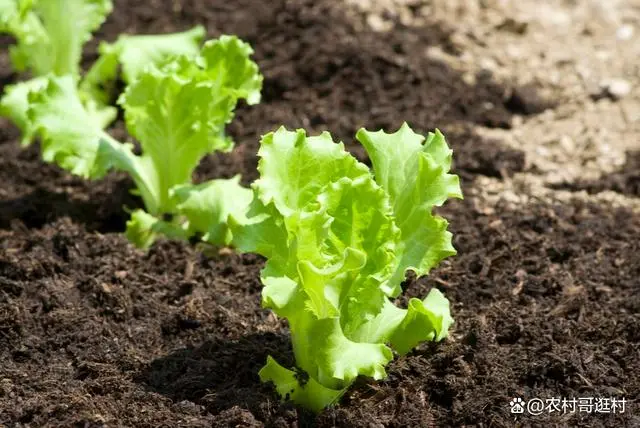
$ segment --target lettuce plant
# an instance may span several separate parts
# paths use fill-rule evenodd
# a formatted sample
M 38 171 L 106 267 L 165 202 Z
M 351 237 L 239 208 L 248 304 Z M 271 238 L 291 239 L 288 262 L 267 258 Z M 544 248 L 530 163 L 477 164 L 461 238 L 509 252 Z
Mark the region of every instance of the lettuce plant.
M 19 71 L 30 71 L 37 76 L 43 76 L 51 73 L 58 76 L 69 75 L 78 76 L 83 45 L 91 38 L 91 33 L 101 25 L 112 9 L 111 0 L 0 0 L 0 31 L 12 34 L 17 40 L 17 44 L 10 47 L 10 55 L 14 68 Z
M 82 105 L 69 77 L 51 78 L 46 90 L 31 95 L 30 118 L 41 138 L 45 158 L 88 178 L 99 178 L 112 168 L 127 172 L 136 184 L 136 192 L 142 197 L 146 211 L 136 210 L 127 225 L 127 236 L 139 247 L 148 247 L 159 233 L 176 238 L 185 238 L 198 234 L 206 241 L 217 244 L 229 243 L 231 236 L 226 224 L 227 216 L 232 212 L 245 209 L 251 200 L 251 191 L 241 186 L 238 177 L 226 180 L 214 180 L 196 185 L 192 183 L 192 174 L 202 157 L 214 151 L 229 151 L 234 143 L 224 132 L 225 125 L 232 120 L 238 99 L 244 99 L 249 104 L 259 103 L 262 80 L 257 64 L 250 59 L 252 47 L 233 36 L 221 36 L 218 40 L 207 41 L 197 55 L 182 55 L 160 66 L 149 66 L 139 73 L 135 81 L 127 87 L 118 102 L 124 110 L 128 132 L 139 141 L 142 153 L 136 155 L 133 144 L 122 144 L 105 133 L 100 126 L 82 111 Z
M 80 81 L 80 64 L 83 46 L 112 10 L 112 0 L 0 0 L 0 33 L 11 33 L 16 39 L 17 43 L 9 48 L 13 67 L 18 71 L 29 71 L 34 78 L 7 87 L 4 95 L 0 102 L 0 115 L 9 117 L 22 131 L 22 146 L 29 145 L 34 137 L 34 130 L 28 114 L 29 104 L 29 93 L 42 91 L 47 85 L 49 76 L 70 76 L 74 83 L 73 89 L 79 86 L 77 95 L 88 115 L 104 129 L 116 116 L 116 109 L 108 105 L 119 65 L 123 69 L 122 78 L 125 83 L 132 82 L 146 64 L 161 63 L 171 56 L 183 54 L 196 55 L 205 33 L 201 26 L 186 32 L 166 35 L 122 36 L 112 45 L 103 42 L 100 47 L 101 55 L 84 80 Z
M 50 75 L 63 76 L 68 75 L 77 80 L 80 73 L 80 63 L 83 45 L 91 38 L 91 33 L 101 25 L 112 8 L 111 0 L 0 0 L 0 33 L 11 33 L 18 42 L 9 48 L 10 57 L 15 70 L 31 72 L 33 79 L 5 87 L 5 94 L 0 101 L 0 115 L 9 117 L 22 131 L 22 143 L 25 147 L 32 141 L 33 131 L 27 114 L 28 106 L 28 96 L 30 92 L 42 90 L 47 84 L 46 76 Z M 88 102 L 88 109 L 105 127 L 117 114 L 115 109 Z
M 462 198 L 458 177 L 449 173 L 452 155 L 441 132 L 430 133 L 426 139 L 404 124 L 395 134 L 359 130 L 356 138 L 365 146 L 373 165 L 373 173 L 336 143 L 328 133 L 308 138 L 303 130 L 292 132 L 282 128 L 263 137 L 259 153 L 259 178 L 253 185 L 254 197 L 246 215 L 231 214 L 230 221 L 234 244 L 242 251 L 259 253 L 268 259 L 260 277 L 264 285 L 262 304 L 288 320 L 297 369 L 281 367 L 270 355 L 259 375 L 264 382 L 273 382 L 282 397 L 317 411 L 337 401 L 360 374 L 380 380 L 386 376 L 385 367 L 393 357 L 392 349 L 403 355 L 423 341 L 439 341 L 445 337 L 452 322 L 448 300 L 435 288 L 423 300 L 411 298 L 406 309 L 396 306 L 392 300 L 401 294 L 401 284 L 408 269 L 424 276 L 444 258 L 456 254 L 446 220 L 431 212 L 450 198 Z

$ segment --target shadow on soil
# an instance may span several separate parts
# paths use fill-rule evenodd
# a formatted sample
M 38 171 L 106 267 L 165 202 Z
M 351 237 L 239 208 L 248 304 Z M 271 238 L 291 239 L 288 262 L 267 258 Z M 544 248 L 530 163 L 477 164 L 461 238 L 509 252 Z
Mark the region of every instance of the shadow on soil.
M 77 198 L 78 192 L 66 191 L 55 191 L 46 187 L 36 187 L 28 193 L 10 199 L 0 199 L 0 229 L 10 229 L 14 224 L 22 222 L 27 228 L 39 228 L 60 218 L 69 217 L 72 221 L 84 224 L 88 231 L 97 231 L 102 233 L 121 232 L 128 218 L 128 214 L 123 207 L 134 208 L 140 206 L 140 201 L 130 195 L 128 189 L 132 187 L 129 179 L 121 179 L 101 183 L 108 185 L 91 189 L 92 198 L 88 200 Z
M 258 373 L 265 363 L 268 355 L 272 356 L 285 366 L 293 366 L 289 337 L 272 333 L 257 333 L 248 335 L 236 340 L 212 340 L 195 347 L 178 350 L 151 362 L 147 368 L 135 380 L 149 390 L 165 395 L 176 402 L 187 400 L 203 406 L 212 414 L 218 414 L 237 405 L 245 409 L 249 409 L 253 415 L 267 417 L 270 411 L 269 402 L 277 406 L 278 398 L 272 386 L 261 382 Z M 312 420 L 313 415 L 298 411 L 300 417 Z

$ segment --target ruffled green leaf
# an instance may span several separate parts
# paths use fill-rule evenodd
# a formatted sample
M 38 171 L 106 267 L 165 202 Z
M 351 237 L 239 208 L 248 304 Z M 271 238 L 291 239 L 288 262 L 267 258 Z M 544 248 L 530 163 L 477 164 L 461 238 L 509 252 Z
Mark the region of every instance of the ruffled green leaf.
M 361 325 L 359 329 L 353 333 L 352 338 L 354 340 L 376 343 L 390 343 L 394 350 L 402 355 L 408 352 L 420 343 L 427 341 L 439 341 L 445 338 L 451 325 L 454 321 L 450 314 L 449 302 L 439 290 L 433 288 L 424 300 L 413 298 L 409 300 L 408 309 L 397 308 L 391 301 L 386 300 L 382 311 L 373 319 Z
M 276 208 L 284 217 L 288 217 L 301 210 L 310 202 L 314 201 L 325 186 L 342 178 L 354 178 L 368 174 L 368 169 L 345 151 L 343 143 L 335 144 L 329 133 L 325 132 L 318 136 L 307 137 L 303 130 L 291 132 L 282 127 L 274 133 L 269 133 L 262 138 L 258 154 L 260 158 L 258 168 L 260 176 L 255 185 L 261 200 L 265 204 L 273 203 Z
M 172 212 L 174 208 L 168 191 L 175 186 L 191 182 L 191 174 L 202 157 L 209 152 L 208 129 L 207 130 L 209 104 L 211 100 L 211 94 L 208 87 L 156 69 L 151 69 L 142 74 L 139 79 L 127 88 L 120 101 L 124 108 L 127 127 L 131 135 L 140 141 L 143 153 L 139 162 L 129 163 L 137 168 L 145 168 L 136 174 L 153 178 L 147 182 L 154 188 L 148 193 L 154 196 L 154 200 L 145 200 L 146 209 L 154 215 L 166 212 Z
M 330 389 L 341 389 L 349 386 L 360 374 L 378 380 L 383 379 L 386 375 L 384 367 L 392 360 L 393 355 L 390 349 L 383 344 L 377 343 L 354 342 L 348 339 L 341 330 L 339 318 L 324 318 L 310 322 L 308 328 L 304 328 L 304 334 L 292 326 L 292 336 L 294 340 L 294 351 L 296 355 L 296 360 L 307 373 L 322 385 Z M 306 335 L 305 339 L 297 338 L 301 333 Z M 305 364 L 306 360 L 310 361 Z
M 278 315 L 289 318 L 295 316 L 297 306 L 305 304 L 306 296 L 293 278 L 297 278 L 297 266 L 294 248 L 290 247 L 287 230 L 284 224 L 284 220 L 277 212 L 272 204 L 266 206 L 255 196 L 246 214 L 233 214 L 229 216 L 228 223 L 233 235 L 233 244 L 239 251 L 257 253 L 263 255 L 268 259 L 261 273 L 261 279 L 264 286 L 262 293 L 262 303 L 264 307 L 273 309 Z
M 137 209 L 132 212 L 130 219 L 126 225 L 125 236 L 137 247 L 143 249 L 147 249 L 160 237 L 182 240 L 188 239 L 188 232 L 181 226 L 170 222 L 164 221 L 147 213 L 143 210 Z
M 365 147 L 372 161 L 376 181 L 388 192 L 393 208 L 397 225 L 403 234 L 397 252 L 398 258 L 395 274 L 390 283 L 398 285 L 388 291 L 392 297 L 400 293 L 399 283 L 404 277 L 406 270 L 413 270 L 419 275 L 425 275 L 443 259 L 457 253 L 451 242 L 451 235 L 447 230 L 448 223 L 442 218 L 432 214 L 433 208 L 441 205 L 449 198 L 462 198 L 458 177 L 449 173 L 451 164 L 452 152 L 447 146 L 444 136 L 438 131 L 429 135 L 426 140 L 421 135 L 414 133 L 406 123 L 395 133 L 388 134 L 383 131 L 372 132 L 363 129 L 358 132 L 356 137 Z
M 396 351 L 402 355 L 407 353 L 421 342 L 428 341 L 440 341 L 448 335 L 448 330 L 454 321 L 450 314 L 449 302 L 440 291 L 436 289 L 432 289 L 426 298 L 422 301 L 416 298 L 410 299 L 407 312 L 401 324 L 394 331 L 390 339 L 391 344 Z
M 44 90 L 29 93 L 28 125 L 41 139 L 42 156 L 45 161 L 54 163 L 76 175 L 87 178 L 100 178 L 107 171 L 107 166 L 100 163 L 98 152 L 101 140 L 115 142 L 112 138 L 102 130 L 101 118 L 88 112 L 80 101 L 72 75 L 61 77 L 50 77 Z
M 15 31 L 14 28 L 18 24 L 21 17 L 19 0 L 0 0 L 0 33 L 12 33 Z
M 44 77 L 40 77 L 5 87 L 5 94 L 0 100 L 0 116 L 8 117 L 21 131 L 21 145 L 24 147 L 30 145 L 33 139 L 34 130 L 33 125 L 28 117 L 29 101 L 29 93 L 41 91 L 47 87 L 48 79 Z
M 91 38 L 91 33 L 101 25 L 112 9 L 111 0 L 3 0 L 3 4 L 0 8 L 0 29 L 13 34 L 18 43 L 10 48 L 10 52 L 14 67 L 20 71 L 28 69 L 36 76 L 43 76 L 50 73 L 60 76 L 69 75 L 78 76 L 83 45 Z
M 195 57 L 199 53 L 201 44 L 205 35 L 205 29 L 201 26 L 196 26 L 190 30 L 177 33 L 153 35 L 120 35 L 115 43 L 102 42 L 99 47 L 100 56 L 88 72 L 81 85 L 82 90 L 91 94 L 94 99 L 104 104 L 109 103 L 118 75 L 118 66 L 122 68 L 122 78 L 125 83 L 131 83 L 150 65 L 160 66 L 172 57 L 183 55 Z
M 253 105 L 260 102 L 263 77 L 259 72 L 257 64 L 249 59 L 254 52 L 251 46 L 235 36 L 223 35 L 217 39 L 208 41 L 202 50 L 201 56 L 205 64 L 205 69 L 209 79 L 215 80 L 216 84 L 214 90 L 223 92 L 230 100 L 245 99 L 248 105 Z M 226 107 L 232 110 L 231 106 Z
M 265 206 L 254 193 L 254 197 L 246 213 L 231 213 L 228 222 L 232 232 L 234 246 L 241 251 L 259 253 L 280 266 L 286 264 L 289 259 L 288 237 L 283 218 L 279 216 L 273 205 Z
M 240 176 L 238 175 L 231 179 L 223 179 L 213 180 L 197 185 L 182 185 L 171 189 L 171 194 L 176 202 L 176 212 L 187 219 L 185 226 L 190 236 L 201 233 L 203 241 L 216 245 L 229 245 L 232 240 L 232 234 L 227 224 L 228 215 L 240 216 L 245 213 L 252 199 L 252 191 L 240 185 Z
M 337 402 L 340 397 L 344 394 L 345 390 L 332 390 L 323 386 L 312 379 L 307 379 L 304 383 L 299 377 L 296 372 L 287 369 L 278 364 L 271 356 L 268 356 L 266 365 L 259 372 L 260 379 L 264 382 L 272 382 L 276 387 L 276 389 L 283 400 L 291 400 L 316 412 L 320 412 L 324 408 Z

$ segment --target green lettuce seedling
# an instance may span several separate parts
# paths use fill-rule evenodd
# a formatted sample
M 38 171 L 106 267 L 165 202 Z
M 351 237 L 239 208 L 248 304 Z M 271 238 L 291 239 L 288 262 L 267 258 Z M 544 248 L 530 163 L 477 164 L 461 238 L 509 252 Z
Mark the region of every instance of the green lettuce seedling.
M 0 33 L 8 33 L 16 37 L 17 43 L 9 48 L 10 56 L 14 68 L 18 71 L 28 71 L 33 75 L 33 79 L 5 87 L 5 94 L 0 100 L 0 115 L 8 117 L 22 130 L 22 146 L 29 145 L 33 138 L 33 129 L 28 118 L 28 93 L 42 90 L 47 84 L 46 75 L 72 76 L 74 80 L 78 80 L 83 45 L 91 38 L 91 33 L 101 25 L 112 8 L 111 0 L 0 0 Z M 115 118 L 116 110 L 90 101 L 85 107 L 104 127 Z
M 229 180 L 215 180 L 199 185 L 190 184 L 192 173 L 203 156 L 214 151 L 229 151 L 234 143 L 224 132 L 225 125 L 232 120 L 237 101 L 242 98 L 249 104 L 259 103 L 263 79 L 256 64 L 249 58 L 253 51 L 249 45 L 232 36 L 222 36 L 217 40 L 206 42 L 198 57 L 183 56 L 160 68 L 149 68 L 142 72 L 137 80 L 125 90 L 119 101 L 124 110 L 128 131 L 141 143 L 142 155 L 134 155 L 131 145 L 114 144 L 109 138 L 101 140 L 98 165 L 113 166 L 130 174 L 145 205 L 146 212 L 135 211 L 127 225 L 127 237 L 139 247 L 148 247 L 159 233 L 175 237 L 201 234 L 203 240 L 216 244 L 229 244 L 231 236 L 226 226 L 227 216 L 238 209 L 241 213 L 251 201 L 251 191 L 239 185 L 239 176 Z
M 41 91 L 46 87 L 50 76 L 70 76 L 74 83 L 73 87 L 87 114 L 92 117 L 91 122 L 96 122 L 103 128 L 113 121 L 118 111 L 109 105 L 118 68 L 122 66 L 122 78 L 125 83 L 132 82 L 145 65 L 164 62 L 171 56 L 183 54 L 196 55 L 205 33 L 203 26 L 199 26 L 187 32 L 166 35 L 122 36 L 112 45 L 103 42 L 100 47 L 101 55 L 84 80 L 80 80 L 80 64 L 83 46 L 112 10 L 112 0 L 0 0 L 0 33 L 11 33 L 18 42 L 9 49 L 13 67 L 18 71 L 28 71 L 34 77 L 30 80 L 7 86 L 4 95 L 0 101 L 0 115 L 8 117 L 22 130 L 21 142 L 23 146 L 29 145 L 33 139 L 35 131 L 29 118 L 29 93 Z
M 274 383 L 280 396 L 316 411 L 336 402 L 360 374 L 380 380 L 386 376 L 385 367 L 393 357 L 392 349 L 404 355 L 421 342 L 443 340 L 452 322 L 448 300 L 435 288 L 423 300 L 411 298 L 406 309 L 398 308 L 391 299 L 399 296 L 407 269 L 424 276 L 445 257 L 456 254 L 446 220 L 431 212 L 450 198 L 462 198 L 458 177 L 449 173 L 452 155 L 441 132 L 430 133 L 426 139 L 404 124 L 395 134 L 359 130 L 356 137 L 365 147 L 373 164 L 373 172 L 345 151 L 342 143 L 336 145 L 328 133 L 308 138 L 303 130 L 292 132 L 282 128 L 263 137 L 259 153 L 259 179 L 253 184 L 254 198 L 246 215 L 231 214 L 230 221 L 234 244 L 242 251 L 259 253 L 268 259 L 260 277 L 264 285 L 262 304 L 288 320 L 297 370 L 283 368 L 270 356 L 260 374 L 262 381 Z
M 80 71 L 79 67 L 83 46 L 91 37 L 91 33 L 101 25 L 112 8 L 111 0 L 0 0 L 0 32 L 12 33 L 18 42 L 9 49 L 13 67 L 19 71 L 30 71 L 37 76 L 43 76 L 51 73 L 58 76 L 69 75 L 78 76 Z
M 136 210 L 127 225 L 127 235 L 138 247 L 148 247 L 159 233 L 176 238 L 185 238 L 198 234 L 205 241 L 221 245 L 230 243 L 231 235 L 226 225 L 227 216 L 236 211 L 242 212 L 251 201 L 251 191 L 241 186 L 238 177 L 226 180 L 215 180 L 198 185 L 192 184 L 192 174 L 202 157 L 215 151 L 229 151 L 234 143 L 224 132 L 225 126 L 233 117 L 238 99 L 244 99 L 249 105 L 259 102 L 263 79 L 256 63 L 251 60 L 252 47 L 233 36 L 222 36 L 218 39 L 206 42 L 198 55 L 182 55 L 161 66 L 148 66 L 126 89 L 118 101 L 124 111 L 128 131 L 140 144 L 142 154 L 135 154 L 133 145 L 120 143 L 107 135 L 97 123 L 83 113 L 82 105 L 73 89 L 73 82 L 69 76 L 51 78 L 46 89 L 30 96 L 29 117 L 41 139 L 46 158 L 59 164 L 77 174 L 92 178 L 99 178 L 112 168 L 128 172 L 136 184 L 136 192 L 143 200 L 146 211 Z

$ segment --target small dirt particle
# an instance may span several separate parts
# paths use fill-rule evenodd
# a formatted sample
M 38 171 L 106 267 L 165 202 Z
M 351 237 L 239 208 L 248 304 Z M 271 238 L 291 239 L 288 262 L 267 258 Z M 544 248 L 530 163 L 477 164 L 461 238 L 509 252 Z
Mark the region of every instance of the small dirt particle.
M 624 79 L 620 78 L 609 79 L 603 80 L 600 84 L 601 93 L 610 98 L 614 100 L 618 100 L 630 94 L 632 88 L 630 82 Z

